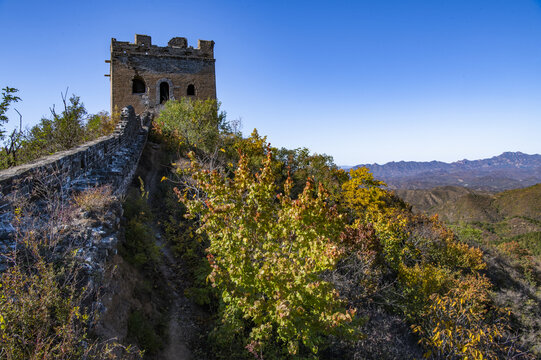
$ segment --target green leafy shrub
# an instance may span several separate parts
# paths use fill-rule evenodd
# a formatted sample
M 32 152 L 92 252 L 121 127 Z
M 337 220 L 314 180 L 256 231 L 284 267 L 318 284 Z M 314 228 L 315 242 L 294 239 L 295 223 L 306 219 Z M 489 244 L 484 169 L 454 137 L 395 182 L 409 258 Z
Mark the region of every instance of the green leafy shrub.
M 532 232 L 524 234 L 518 235 L 510 239 L 510 241 L 515 241 L 520 244 L 523 248 L 528 249 L 530 253 L 534 256 L 541 258 L 541 231 L 535 231 L 537 232 Z
M 471 225 L 467 224 L 460 224 L 456 225 L 449 226 L 455 233 L 461 241 L 467 243 L 472 244 L 476 244 L 478 245 L 482 243 L 483 235 L 483 231 Z
M 258 353 L 302 357 L 318 353 L 319 348 L 324 345 L 326 336 L 330 334 L 355 335 L 353 323 L 355 309 L 345 310 L 344 305 L 330 283 L 322 280 L 319 276 L 323 271 L 332 269 L 340 255 L 337 243 L 345 223 L 334 207 L 327 205 L 328 196 L 321 185 L 316 192 L 310 180 L 296 201 L 289 196 L 293 180 L 286 181 L 282 194 L 277 194 L 271 153 L 268 153 L 260 173 L 251 174 L 246 157 L 242 156 L 233 179 L 226 179 L 218 173 L 199 169 L 198 164 L 192 163 L 193 175 L 198 187 L 205 191 L 206 199 L 192 199 L 188 196 L 182 198 L 191 217 L 198 216 L 201 220 L 200 232 L 205 232 L 210 240 L 207 256 L 212 270 L 208 278 L 221 293 L 223 304 L 221 315 L 222 324 L 217 330 L 221 332 L 222 343 L 234 341 L 242 343 L 250 352 Z
M 97 114 L 89 116 L 87 121 L 85 125 L 84 133 L 84 141 L 89 141 L 93 139 L 113 133 L 117 125 L 120 121 L 120 112 L 116 107 L 111 115 L 105 111 L 98 112 Z
M 83 103 L 81 102 L 80 97 L 73 95 L 68 100 L 66 95 L 62 94 L 62 99 L 64 109 L 58 114 L 53 106 L 51 109 L 51 118 L 42 118 L 39 124 L 31 128 L 29 132 L 25 137 L 21 151 L 24 161 L 29 161 L 33 159 L 59 151 L 71 149 L 84 141 L 84 126 L 88 115 Z
M 192 100 L 187 98 L 183 98 L 179 101 L 168 101 L 158 117 L 153 124 L 153 134 L 171 146 L 171 149 L 177 150 L 183 147 L 195 147 L 206 152 L 211 152 L 215 150 L 219 142 L 221 130 L 227 129 L 227 124 L 225 120 L 225 113 L 219 111 L 219 103 L 215 100 Z

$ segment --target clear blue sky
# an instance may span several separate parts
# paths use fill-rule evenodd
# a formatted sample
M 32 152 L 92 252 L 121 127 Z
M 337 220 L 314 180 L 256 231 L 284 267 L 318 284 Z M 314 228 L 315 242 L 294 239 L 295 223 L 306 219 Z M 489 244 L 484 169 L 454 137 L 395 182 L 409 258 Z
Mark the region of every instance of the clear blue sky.
M 407 160 L 435 160 L 449 161 L 489 157 L 507 150 L 541 154 L 541 0 L 475 0 L 269 1 L 40 1 L 0 0 L 0 20 L 2 36 L 0 63 L 0 86 L 18 87 L 22 101 L 16 105 L 28 126 L 35 124 L 53 104 L 60 105 L 60 92 L 66 89 L 80 96 L 90 113 L 109 108 L 108 64 L 110 37 L 132 42 L 135 33 L 151 35 L 154 44 L 164 46 L 171 37 L 184 36 L 196 47 L 198 39 L 214 40 L 218 97 L 230 119 L 242 118 L 244 134 L 249 134 L 254 127 L 267 136 L 273 146 L 307 147 L 316 152 L 332 155 L 339 165 Z

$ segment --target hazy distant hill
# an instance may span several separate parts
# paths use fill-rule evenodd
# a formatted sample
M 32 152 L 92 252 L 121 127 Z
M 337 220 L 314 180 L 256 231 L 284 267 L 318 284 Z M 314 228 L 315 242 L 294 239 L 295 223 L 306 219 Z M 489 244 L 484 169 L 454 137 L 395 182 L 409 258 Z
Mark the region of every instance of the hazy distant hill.
M 476 160 L 464 160 L 448 163 L 438 161 L 424 162 L 404 161 L 387 163 L 383 165 L 375 164 L 362 164 L 353 167 L 367 166 L 376 178 L 385 181 L 391 189 L 427 189 L 440 186 L 455 185 L 477 190 L 484 190 L 494 192 L 530 186 L 541 182 L 541 154 L 530 155 L 519 152 L 506 152 L 500 155 L 488 159 Z
M 467 223 L 474 224 L 490 232 L 501 241 L 512 239 L 519 239 L 525 237 L 524 241 L 531 242 L 530 246 L 536 249 L 537 253 L 541 254 L 541 183 L 527 188 L 510 190 L 494 194 L 476 191 L 455 186 L 449 186 L 430 189 L 417 189 L 411 190 L 403 189 L 395 190 L 396 194 L 410 204 L 415 212 L 421 212 L 431 215 L 438 214 L 441 220 L 451 223 Z
M 429 189 L 401 189 L 395 190 L 396 194 L 412 206 L 414 211 L 433 215 L 437 213 L 444 220 L 450 222 L 464 221 L 469 222 L 479 221 L 484 222 L 493 222 L 512 217 L 525 217 L 541 221 L 541 183 L 527 188 L 510 190 L 494 194 L 486 192 L 476 191 L 457 186 L 448 186 Z
M 415 212 L 425 213 L 429 215 L 439 214 L 442 219 L 449 222 L 466 221 L 492 221 L 496 220 L 498 216 L 496 211 L 490 207 L 490 203 L 494 199 L 494 195 L 487 193 L 483 193 L 457 186 L 445 186 L 428 189 L 399 189 L 395 190 L 396 194 L 412 206 Z

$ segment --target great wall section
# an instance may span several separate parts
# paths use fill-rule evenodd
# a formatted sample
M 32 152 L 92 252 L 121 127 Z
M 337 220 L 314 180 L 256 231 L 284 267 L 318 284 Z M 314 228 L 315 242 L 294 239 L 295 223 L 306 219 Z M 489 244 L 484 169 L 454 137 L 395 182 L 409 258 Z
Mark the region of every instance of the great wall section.
M 130 184 L 144 147 L 153 115 L 159 111 L 165 101 L 184 97 L 192 99 L 216 99 L 216 89 L 214 47 L 214 41 L 199 40 L 197 48 L 188 45 L 187 39 L 182 37 L 174 37 L 164 46 L 152 45 L 151 36 L 136 34 L 133 43 L 118 41 L 113 37 L 110 48 L 111 56 L 106 62 L 110 64 L 111 100 L 111 112 L 122 109 L 121 120 L 112 134 L 81 145 L 73 149 L 57 153 L 23 165 L 0 171 L 0 240 L 7 237 L 11 229 L 12 205 L 14 196 L 32 197 L 36 185 L 61 187 L 66 192 L 77 191 L 89 186 L 108 184 L 112 186 L 115 195 L 122 195 Z
M 146 112 L 140 115 L 135 114 L 133 107 L 129 106 L 122 110 L 121 119 L 112 134 L 83 144 L 73 149 L 60 152 L 54 154 L 23 165 L 0 171 L 0 238 L 5 238 L 11 229 L 10 222 L 12 215 L 12 204 L 16 196 L 33 197 L 37 186 L 59 188 L 66 194 L 84 189 L 90 186 L 110 185 L 115 195 L 123 195 L 130 184 L 136 169 L 147 138 L 152 117 L 152 113 Z
M 140 115 L 135 114 L 133 107 L 129 106 L 122 110 L 121 118 L 113 133 L 83 144 L 73 149 L 56 153 L 26 164 L 8 169 L 0 172 L 0 254 L 9 253 L 21 240 L 25 233 L 46 231 L 59 233 L 63 243 L 60 248 L 73 248 L 88 277 L 88 283 L 92 291 L 102 286 L 98 279 L 102 279 L 111 256 L 117 254 L 117 246 L 123 237 L 123 231 L 120 225 L 123 212 L 121 204 L 117 199 L 122 198 L 131 184 L 146 143 L 153 114 L 148 111 Z M 88 189 L 96 189 L 104 185 L 111 190 L 111 198 L 113 205 L 99 221 L 95 221 L 94 216 L 91 212 L 80 210 L 77 216 L 52 224 L 51 219 L 55 217 L 59 207 L 69 208 L 72 196 Z M 10 259 L 3 257 L 0 260 L 0 271 L 4 271 L 9 265 Z M 101 303 L 97 302 L 91 306 L 99 308 Z M 23 221 L 17 221 L 16 216 L 22 217 Z
M 148 142 L 152 121 L 163 106 L 163 102 L 182 98 L 197 99 L 216 99 L 216 93 L 213 47 L 215 42 L 200 40 L 197 48 L 189 47 L 185 38 L 172 38 L 165 47 L 152 45 L 150 36 L 136 35 L 134 43 L 122 42 L 112 38 L 110 67 L 111 91 L 111 108 L 116 112 L 121 109 L 120 119 L 113 133 L 80 145 L 75 148 L 53 154 L 19 166 L 0 171 L 0 255 L 10 254 L 24 244 L 26 234 L 32 234 L 39 242 L 41 237 L 56 238 L 52 251 L 53 258 L 69 252 L 73 254 L 84 275 L 80 283 L 87 295 L 84 306 L 93 314 L 89 321 L 91 333 L 106 341 L 116 339 L 121 343 L 133 343 L 128 334 L 128 320 L 135 311 L 142 311 L 155 317 L 162 311 L 168 311 L 168 338 L 163 340 L 165 346 L 156 356 L 163 360 L 192 358 L 188 345 L 201 331 L 196 323 L 197 308 L 184 294 L 188 282 L 183 277 L 178 261 L 165 243 L 158 225 L 154 224 L 153 236 L 162 258 L 158 269 L 161 285 L 169 295 L 158 299 L 141 299 L 139 287 L 149 280 L 132 264 L 123 257 L 122 248 L 128 242 L 126 210 L 122 207 L 129 189 L 140 184 L 134 179 L 140 175 L 146 189 L 157 183 L 157 169 L 164 167 L 154 155 L 160 152 L 158 144 Z M 97 212 L 77 207 L 73 200 L 80 194 L 96 189 L 107 189 L 111 202 Z M 0 256 L 0 273 L 5 272 L 13 262 L 8 256 Z M 70 214 L 63 217 L 56 217 L 59 209 Z M 202 313 L 197 318 L 205 318 Z

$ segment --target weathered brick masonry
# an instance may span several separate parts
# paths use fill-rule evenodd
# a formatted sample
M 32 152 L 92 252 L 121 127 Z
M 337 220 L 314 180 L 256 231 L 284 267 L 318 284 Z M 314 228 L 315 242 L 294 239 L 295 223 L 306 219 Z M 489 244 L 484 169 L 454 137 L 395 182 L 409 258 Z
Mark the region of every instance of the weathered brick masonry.
M 0 224 L 4 215 L 8 215 L 12 196 L 28 196 L 36 186 L 61 186 L 68 190 L 75 189 L 81 189 L 89 186 L 109 184 L 113 187 L 115 194 L 123 194 L 129 185 L 136 170 L 138 162 L 146 141 L 152 115 L 148 112 L 139 116 L 135 114 L 133 107 L 129 106 L 122 111 L 121 120 L 113 134 L 91 141 L 71 150 L 60 152 L 23 165 L 0 171 Z
M 214 41 L 199 40 L 197 48 L 189 47 L 186 38 L 176 37 L 169 41 L 168 46 L 162 47 L 152 45 L 150 36 L 142 35 L 135 35 L 135 43 L 117 41 L 113 37 L 111 44 L 110 72 L 111 84 L 111 112 L 131 104 L 137 113 L 152 109 L 159 108 L 161 103 L 169 99 L 178 99 L 185 97 L 200 99 L 216 99 L 215 61 L 214 56 Z
M 58 241 L 50 248 L 51 256 L 59 256 L 68 251 L 74 253 L 81 267 L 82 272 L 78 274 L 79 282 L 85 289 L 89 308 L 104 312 L 102 300 L 97 294 L 99 289 L 103 291 L 103 281 L 107 262 L 111 255 L 117 253 L 117 242 L 124 238 L 120 224 L 122 213 L 121 203 L 117 200 L 97 211 L 72 210 L 71 215 L 63 218 L 61 223 L 50 220 L 61 213 L 61 204 L 66 204 L 72 192 L 92 186 L 110 184 L 116 196 L 124 194 L 131 182 L 146 142 L 152 116 L 151 112 L 137 116 L 131 106 L 122 109 L 121 120 L 112 134 L 84 144 L 74 149 L 57 153 L 20 166 L 0 171 L 0 254 L 6 254 L 20 244 L 20 234 L 35 230 L 42 235 L 45 230 Z M 21 216 L 22 222 L 14 222 L 14 205 L 22 197 L 30 198 L 33 205 L 25 209 Z M 9 267 L 9 257 L 0 256 L 0 274 Z M 46 205 L 53 199 L 61 200 L 52 207 Z

